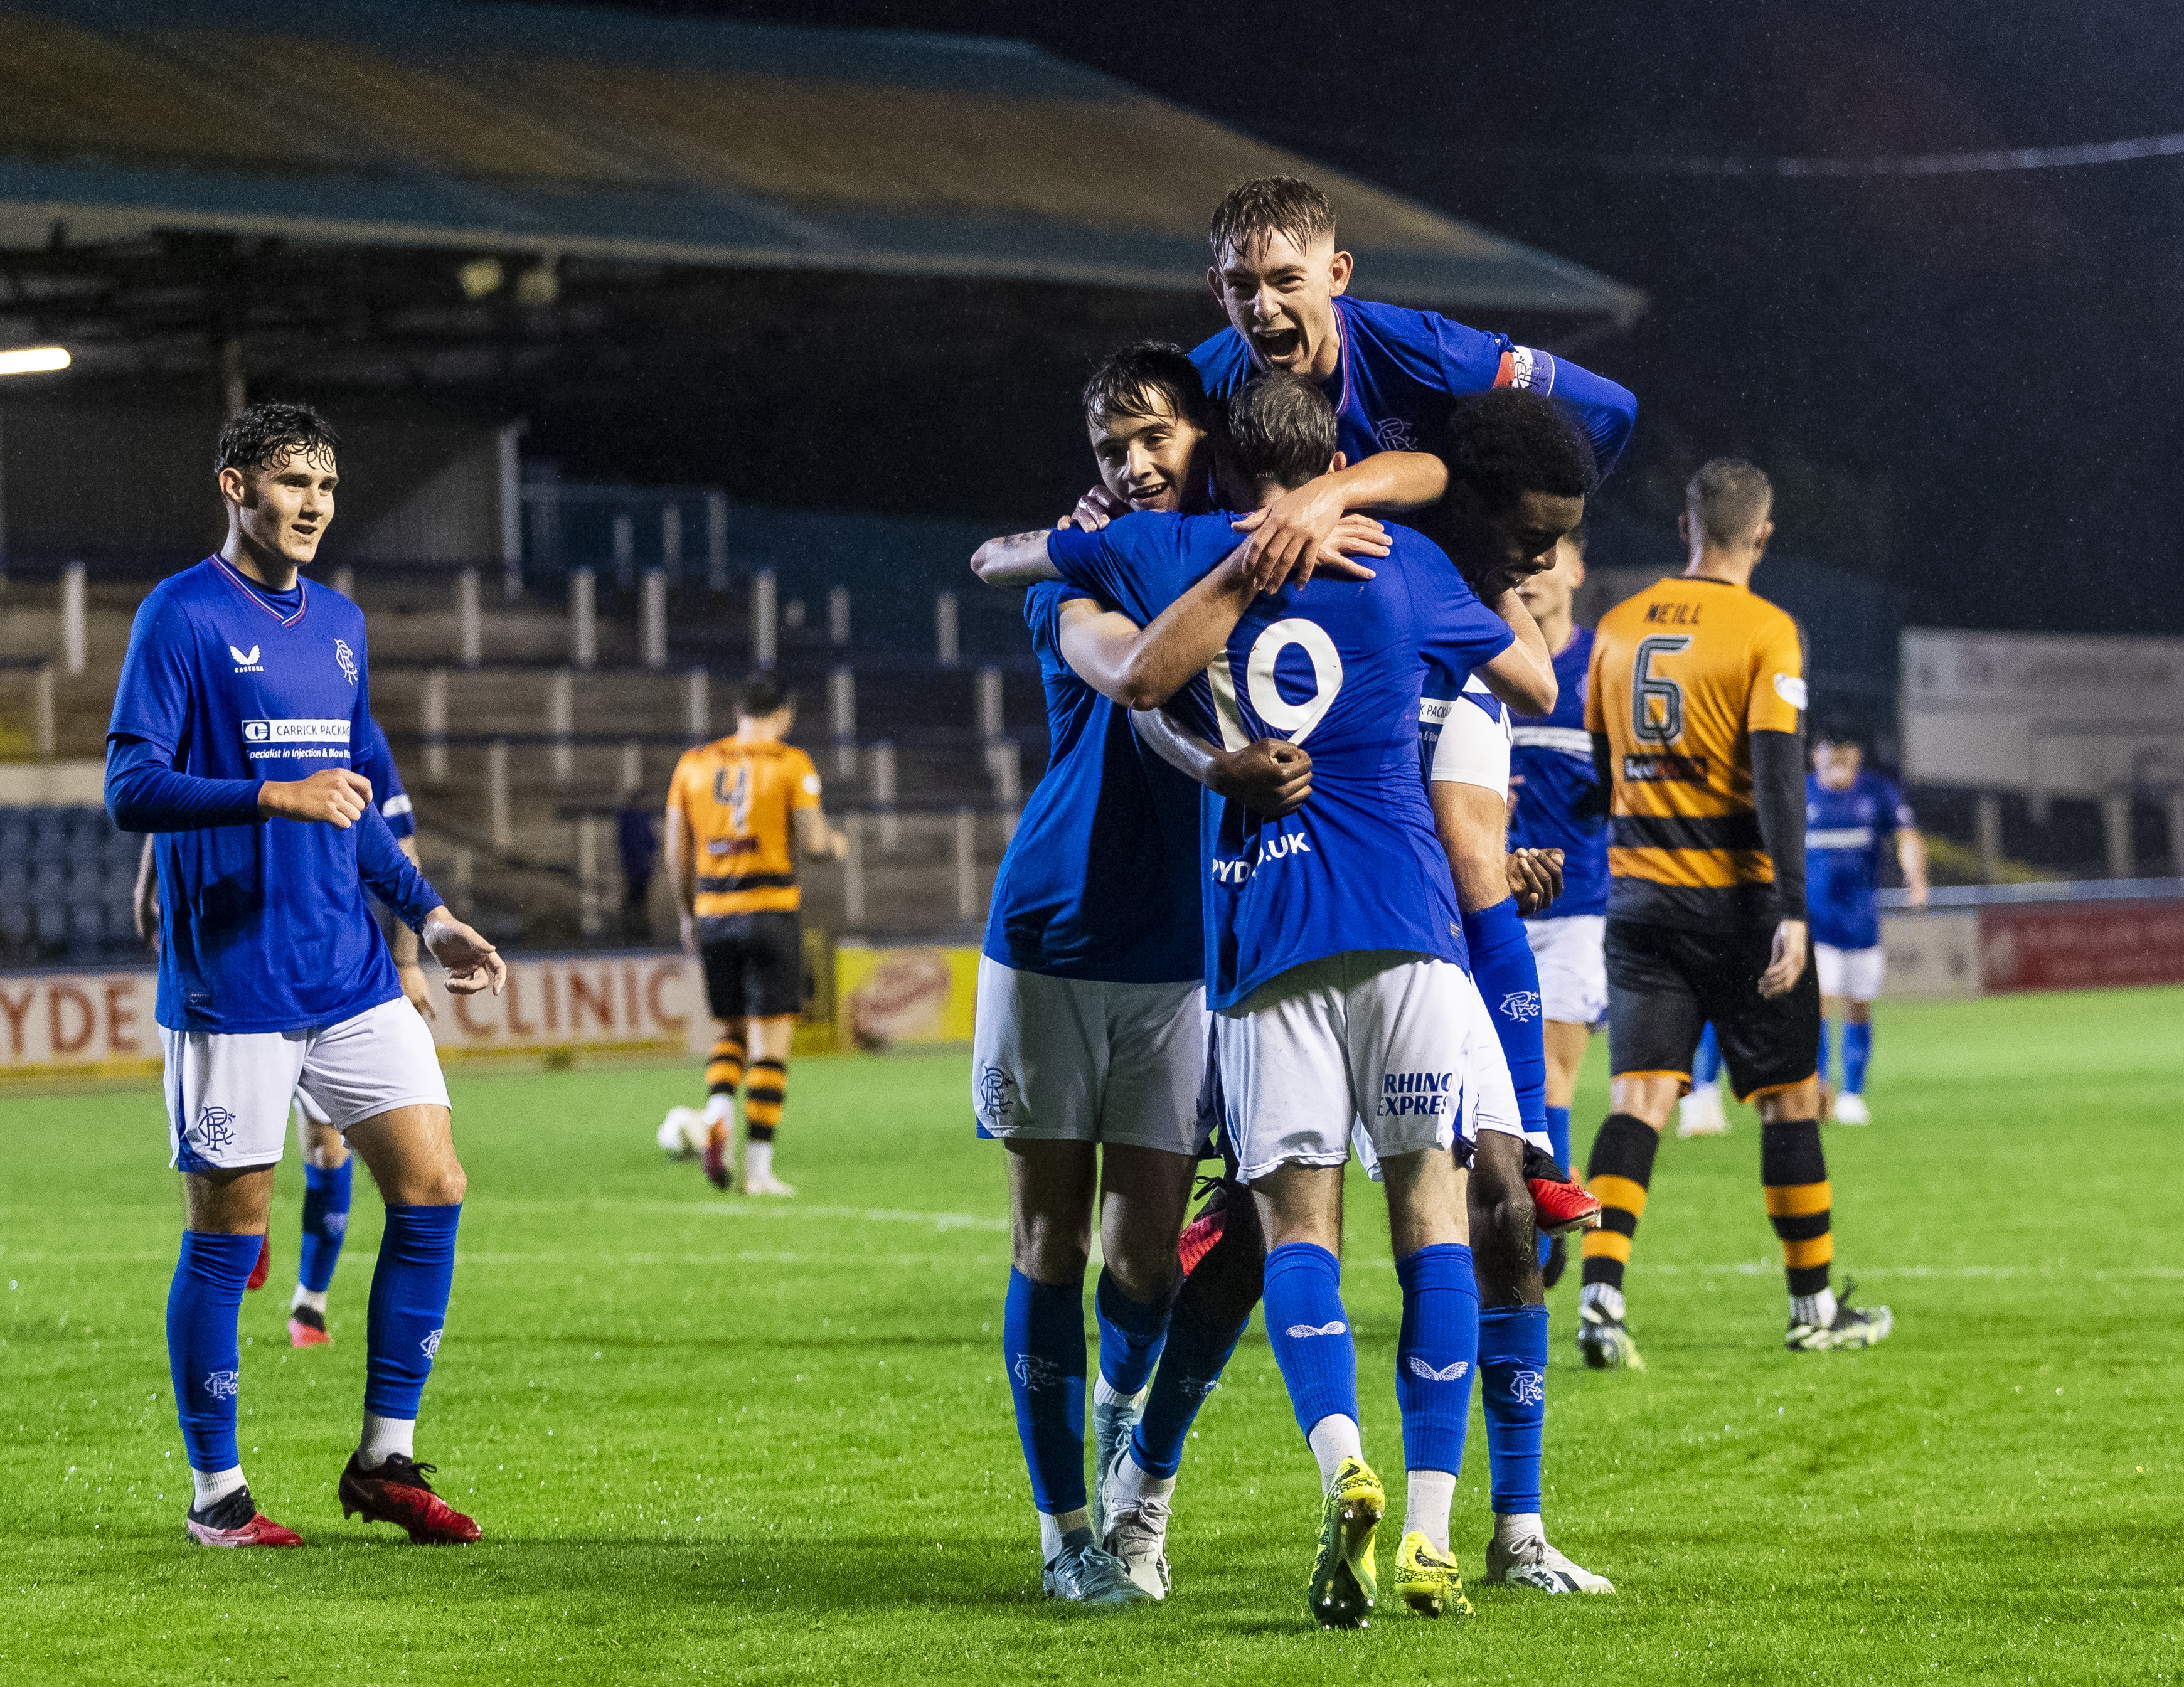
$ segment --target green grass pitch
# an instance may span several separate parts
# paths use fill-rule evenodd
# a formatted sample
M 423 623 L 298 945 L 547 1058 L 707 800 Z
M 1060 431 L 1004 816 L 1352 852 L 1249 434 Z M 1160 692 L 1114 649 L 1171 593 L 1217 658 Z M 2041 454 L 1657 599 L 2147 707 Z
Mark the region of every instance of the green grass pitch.
M 1177 1590 L 1167 1605 L 1103 1619 L 1042 1602 L 1028 1497 L 997 1348 L 1007 1244 L 1000 1150 L 971 1136 L 962 1057 L 808 1061 L 794 1068 L 779 1167 L 804 1193 L 787 1204 L 721 1199 L 652 1143 L 663 1108 L 695 1089 L 688 1070 L 457 1071 L 457 1133 L 472 1183 L 447 1340 L 426 1399 L 419 1450 L 487 1536 L 471 1549 L 425 1549 L 339 1516 L 333 1484 L 356 1434 L 377 1202 L 359 1176 L 354 1230 L 333 1290 L 333 1347 L 292 1353 L 283 1333 L 301 1181 L 292 1153 L 281 1174 L 274 1284 L 246 1301 L 242 1449 L 257 1495 L 309 1550 L 219 1554 L 185 1543 L 187 1491 L 162 1332 L 180 1207 L 151 1091 L 0 1097 L 0 1680 L 9 1682 L 572 1683 L 638 1681 L 1854 1682 L 2167 1681 L 2184 1673 L 2184 1255 L 2174 1246 L 2184 991 L 2147 991 L 1883 1009 L 1867 1130 L 1830 1130 L 1841 1265 L 1897 1315 L 1897 1335 L 1871 1354 L 1787 1356 L 1779 1256 L 1762 1212 L 1752 1115 L 1725 1140 L 1664 1143 L 1629 1287 L 1646 1373 L 1591 1374 L 1572 1350 L 1576 1273 L 1554 1293 L 1546 1514 L 1557 1541 L 1618 1584 L 1613 1598 L 1550 1598 L 1474 1588 L 1474 1619 L 1434 1624 L 1387 1610 L 1361 1634 L 1316 1633 L 1301 1609 L 1316 1517 L 1314 1473 L 1256 1324 L 1190 1444 L 1172 1542 Z M 1367 1450 L 1398 1492 L 1401 1466 L 1391 1370 L 1400 1306 L 1374 1192 L 1353 1186 L 1346 1290 L 1359 1334 Z M 1477 1572 L 1488 1522 L 1476 1409 L 1455 1532 L 1466 1570 Z M 1582 1142 L 1604 1111 L 1604 1053 L 1596 1043 L 1577 1111 Z

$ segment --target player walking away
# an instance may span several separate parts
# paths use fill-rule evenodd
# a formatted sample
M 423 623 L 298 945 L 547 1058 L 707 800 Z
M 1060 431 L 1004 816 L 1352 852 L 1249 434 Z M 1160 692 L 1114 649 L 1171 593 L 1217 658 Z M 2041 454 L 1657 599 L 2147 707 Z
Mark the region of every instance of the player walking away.
M 981 959 L 972 1102 L 980 1133 L 1007 1144 L 1014 1239 L 1003 1349 L 1040 1528 L 1044 1587 L 1049 1595 L 1096 1606 L 1166 1597 L 1165 1531 L 1184 1436 L 1242 1333 L 1258 1296 L 1258 1243 L 1253 1226 L 1234 1226 L 1179 1288 L 1178 1233 L 1201 1144 L 1206 1021 L 1198 845 L 1198 788 L 1143 750 L 1131 729 L 1131 704 L 1165 698 L 1217 655 L 1250 594 L 1232 576 L 1204 587 L 1148 632 L 1050 576 L 1030 588 L 1025 607 L 1047 694 L 1052 749 L 997 876 Z M 1177 348 L 1147 342 L 1114 354 L 1087 383 L 1083 407 L 1103 482 L 1061 526 L 1096 532 L 1118 508 L 1173 512 L 1202 484 L 1213 419 L 1195 369 Z M 1212 755 L 1214 785 L 1261 812 L 1287 813 L 1309 793 L 1309 757 L 1271 741 Z M 1084 1471 L 1084 1286 L 1096 1197 L 1105 1263 L 1095 1294 L 1100 1344 L 1093 1411 L 1098 1479 L 1088 1508 Z M 982 546 L 972 568 L 993 582 L 1052 573 L 1044 530 Z M 1127 1494 L 1109 1476 L 1125 1444 L 1147 1448 Z M 1187 637 L 1156 672 L 1144 654 L 1188 615 Z
M 623 791 L 616 815 L 617 850 L 623 877 L 622 924 L 624 939 L 635 944 L 650 941 L 649 892 L 659 852 L 653 814 L 644 805 L 640 790 L 634 784 Z
M 1836 729 L 1820 737 L 1814 745 L 1806 795 L 1808 893 L 1822 1010 L 1819 1061 L 1823 1085 L 1830 1070 L 1829 1022 L 1841 1017 L 1843 1080 L 1833 1105 L 1833 1120 L 1845 1125 L 1869 1125 L 1871 1118 L 1862 1094 L 1872 1044 L 1871 1005 L 1880 992 L 1886 966 L 1875 896 L 1884 851 L 1892 838 L 1913 908 L 1925 906 L 1928 897 L 1926 854 L 1913 812 L 1893 782 L 1863 766 L 1864 749 L 1852 734 Z
M 1722 1063 L 1718 1037 L 1711 1022 L 1707 1025 L 1693 1055 L 1690 1088 L 1678 1105 L 1678 1139 L 1726 1135 L 1730 1128 L 1721 1093 L 1720 1080 Z
M 408 1002 L 363 894 L 367 886 L 424 938 L 458 994 L 502 988 L 506 968 L 490 944 L 454 917 L 399 850 L 354 760 L 370 720 L 365 624 L 354 604 L 300 580 L 335 512 L 336 437 L 322 419 L 303 405 L 256 404 L 226 425 L 215 462 L 229 531 L 220 552 L 155 587 L 137 611 L 110 723 L 105 795 L 117 826 L 155 834 L 159 897 L 167 916 L 157 1002 L 173 1161 L 183 1174 L 187 1223 L 167 1310 L 172 1378 L 194 1486 L 187 1532 L 202 1545 L 226 1547 L 300 1545 L 299 1537 L 259 1512 L 237 1457 L 237 1311 L 262 1239 L 293 1091 L 307 1094 L 369 1166 L 387 1205 L 370 1301 L 363 1434 L 337 1484 L 344 1514 L 399 1523 L 417 1541 L 474 1541 L 478 1526 L 438 1499 L 413 1453 L 419 1400 L 443 1338 L 465 1177 L 453 1146 L 448 1099 L 429 1033 Z
M 298 1284 L 292 1299 L 288 1328 L 292 1347 L 331 1344 L 326 1317 L 327 1294 L 343 1245 L 352 1202 L 353 1167 L 345 1140 L 315 1103 L 299 1090 L 292 1100 L 292 1112 L 304 1161 L 305 1184 Z M 383 730 L 370 718 L 354 767 L 372 786 L 374 800 L 404 856 L 417 864 L 413 805 L 399 780 Z M 382 919 L 404 996 L 429 1022 L 437 1015 L 420 962 L 417 935 L 398 920 Z M 148 836 L 140 863 L 134 909 L 137 933 L 158 952 L 159 911 L 153 838 Z M 247 1291 L 262 1288 L 270 1275 L 270 1229 L 245 1287 Z
M 1551 684 L 1546 654 L 1482 607 L 1429 540 L 1391 526 L 1390 550 L 1369 586 L 1323 579 L 1251 599 L 1222 657 L 1184 694 L 1194 729 L 1231 749 L 1279 733 L 1313 754 L 1312 801 L 1291 816 L 1270 819 L 1231 799 L 1206 807 L 1206 966 L 1224 1113 L 1267 1232 L 1266 1323 L 1300 1423 L 1320 1468 L 1324 1500 L 1307 1607 L 1324 1626 L 1364 1623 L 1378 1598 L 1373 1540 L 1386 1497 L 1362 1454 L 1353 1345 L 1339 1290 L 1342 1178 L 1355 1123 L 1384 1179 L 1405 1311 L 1396 1364 L 1411 1489 L 1396 1583 L 1404 1601 L 1426 1615 L 1468 1611 L 1446 1530 L 1477 1354 L 1479 1302 L 1468 1243 L 1464 1169 L 1453 1146 L 1482 1130 L 1522 1131 L 1485 1007 L 1465 973 L 1457 900 L 1421 782 L 1390 773 L 1414 762 L 1418 693 L 1429 661 L 1518 684 Z M 1145 625 L 1230 555 L 1234 535 L 1226 513 L 1197 518 L 1133 514 L 1098 533 L 1056 532 L 1047 548 L 1066 579 Z M 1246 387 L 1230 404 L 1232 446 L 1262 506 L 1336 463 L 1334 410 L 1313 381 L 1276 374 Z
M 1305 579 L 1345 513 L 1375 508 L 1415 508 L 1435 503 L 1446 489 L 1446 470 L 1433 453 L 1457 398 L 1501 387 L 1551 394 L 1572 412 L 1590 438 L 1602 474 L 1612 470 L 1635 421 L 1635 400 L 1627 390 L 1563 359 L 1429 313 L 1349 298 L 1354 259 L 1336 244 L 1336 209 L 1318 187 L 1299 178 L 1273 175 L 1241 182 L 1223 198 L 1211 219 L 1209 287 L 1230 325 L 1191 352 L 1211 395 L 1226 400 L 1256 374 L 1279 369 L 1316 381 L 1337 414 L 1337 443 L 1346 465 L 1290 492 L 1245 523 L 1262 570 L 1301 568 Z
M 1550 566 L 1518 582 L 1518 590 L 1553 656 L 1558 696 L 1554 710 L 1540 716 L 1513 713 L 1510 720 L 1509 838 L 1513 848 L 1557 852 L 1562 862 L 1562 894 L 1526 924 L 1526 938 L 1538 972 L 1543 1033 L 1545 1119 L 1552 1156 L 1560 1168 L 1572 1169 L 1568 1119 L 1577 1076 L 1592 1029 L 1607 1013 L 1607 984 L 1602 949 L 1608 882 L 1604 799 L 1595 777 L 1585 712 L 1593 632 L 1574 620 L 1574 595 L 1585 582 L 1583 526 L 1566 533 L 1552 551 Z M 1565 1269 L 1566 1239 L 1548 1238 L 1541 1269 L 1543 1286 L 1552 1287 Z
M 1802 720 L 1806 699 L 1802 637 L 1793 619 L 1748 590 L 1772 530 L 1770 482 L 1748 463 L 1717 459 L 1691 477 L 1680 523 L 1689 566 L 1607 613 L 1597 629 L 1586 711 L 1599 781 L 1610 790 L 1610 898 L 1606 929 L 1613 1106 L 1592 1146 L 1587 1180 L 1605 1206 L 1603 1228 L 1585 1238 L 1579 1347 L 1590 1366 L 1639 1366 L 1627 1326 L 1623 1281 L 1663 1125 L 1688 1080 L 1690 1057 L 1706 1022 L 1715 1025 L 1730 1082 L 1759 1108 L 1766 1209 L 1784 1250 L 1791 1303 L 1786 1345 L 1800 1350 L 1869 1346 L 1891 1330 L 1888 1309 L 1856 1310 L 1830 1290 L 1831 1194 L 1821 1146 L 1818 1073 L 1819 990 L 1807 955 Z
M 1494 1534 L 1487 1550 L 1487 1578 L 1551 1593 L 1613 1591 L 1612 1584 L 1573 1562 L 1547 1542 L 1540 1512 L 1549 1327 L 1537 1237 L 1596 1226 L 1602 1207 L 1554 1156 L 1548 1132 L 1540 990 L 1512 867 L 1507 843 L 1513 752 L 1509 707 L 1474 674 L 1429 673 L 1420 704 L 1420 744 L 1436 827 L 1453 877 L 1472 975 L 1488 1007 L 1518 1103 L 1524 1138 L 1482 1133 L 1472 1165 L 1468 1194 L 1474 1259 L 1480 1300 L 1478 1359 L 1490 1468 Z M 1552 400 L 1535 393 L 1504 391 L 1474 396 L 1456 404 L 1440 445 L 1448 469 L 1449 495 L 1428 523 L 1474 592 L 1524 633 L 1535 627 L 1513 581 L 1536 577 L 1581 517 L 1596 476 L 1589 443 Z M 1562 708 L 1558 679 L 1517 704 L 1546 712 Z M 1534 632 L 1544 657 L 1550 650 L 1543 628 Z M 1591 784 L 1590 739 L 1586 739 L 1585 782 Z
M 802 1003 L 803 955 L 796 857 L 838 860 L 847 851 L 846 836 L 827 822 L 820 805 L 821 781 L 808 754 L 784 742 L 794 719 L 794 702 L 774 675 L 762 671 L 748 677 L 738 691 L 736 733 L 682 754 L 671 782 L 664 823 L 667 864 L 678 899 L 683 948 L 700 959 L 716 1033 L 706 1067 L 705 1172 L 716 1186 L 726 1191 L 735 1181 L 733 1126 L 738 1091 L 743 1089 L 746 1134 L 741 1188 L 749 1195 L 793 1196 L 796 1189 L 773 1175 L 772 1152 L 782 1115 L 794 1020 Z

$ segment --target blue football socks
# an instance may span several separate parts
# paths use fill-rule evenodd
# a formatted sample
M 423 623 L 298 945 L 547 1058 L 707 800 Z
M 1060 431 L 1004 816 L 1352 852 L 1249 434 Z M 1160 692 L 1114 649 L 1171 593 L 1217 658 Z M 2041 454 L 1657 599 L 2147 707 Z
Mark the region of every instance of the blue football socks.
M 460 1205 L 421 1205 L 389 1204 L 385 1210 L 385 1223 L 368 1303 L 368 1341 L 365 1406 L 367 1413 L 397 1420 L 415 1420 L 423 1389 L 440 1345 L 452 1281 Z
M 1843 1028 L 1842 1039 L 1843 1090 L 1848 1094 L 1862 1094 L 1871 1052 L 1873 1027 L 1869 1022 L 1863 1025 L 1847 1022 Z
M 1096 1283 L 1095 1302 L 1099 1331 L 1100 1372 L 1109 1388 L 1120 1395 L 1134 1395 L 1150 1382 L 1167 1338 L 1173 1294 L 1150 1303 L 1138 1301 L 1127 1295 L 1104 1266 Z
M 1461 916 L 1474 982 L 1490 1012 L 1508 1066 L 1525 1135 L 1541 1147 L 1546 1143 L 1543 1027 L 1537 966 L 1513 896 L 1485 909 Z
M 1831 1067 L 1831 1028 L 1830 1021 L 1824 1018 L 1820 1021 L 1818 1054 L 1818 1076 L 1823 1083 L 1829 1081 Z
M 1404 1300 L 1397 1350 L 1396 1390 L 1402 1425 L 1407 1468 L 1456 1473 L 1461 1472 L 1474 1369 L 1479 1359 L 1481 1321 L 1471 1250 L 1464 1244 L 1446 1244 L 1421 1248 L 1396 1263 Z
M 1568 1173 L 1574 1169 L 1570 1159 L 1570 1108 L 1549 1106 L 1545 1109 L 1546 1127 L 1552 1153 L 1557 1166 Z M 1538 1262 L 1544 1267 L 1551 1252 L 1554 1239 L 1542 1233 L 1537 1238 Z
M 1719 1077 L 1722 1065 L 1717 1033 L 1712 1023 L 1708 1022 L 1704 1028 L 1693 1058 L 1691 1077 L 1694 1084 L 1713 1084 Z M 1825 1025 L 1823 1030 L 1823 1045 L 1825 1049 Z
M 1268 1334 L 1301 1428 L 1308 1437 L 1314 1425 L 1327 1417 L 1358 1419 L 1355 1350 L 1340 1290 L 1340 1266 L 1334 1254 L 1312 1243 L 1292 1243 L 1273 1249 L 1266 1258 L 1263 1302 Z
M 345 1238 L 350 1212 L 354 1161 L 353 1157 L 332 1170 L 305 1164 L 302 1238 L 299 1253 L 298 1282 L 304 1289 L 322 1294 L 329 1288 Z
M 245 1284 L 256 1262 L 263 1238 L 256 1234 L 229 1234 L 184 1231 L 167 1310 L 167 1334 L 176 1408 L 190 1467 L 205 1473 L 229 1471 L 239 1464 L 236 1433 L 239 1380 L 238 1316 Z
M 1487 1308 L 1478 1313 L 1478 1362 L 1490 1462 L 1492 1509 L 1499 1516 L 1535 1514 L 1541 1510 L 1540 1464 L 1545 1411 L 1544 1389 L 1548 1356 L 1548 1311 L 1543 1305 Z
M 1185 1440 L 1201 1408 L 1215 1387 L 1250 1320 L 1225 1330 L 1209 1328 L 1194 1311 L 1188 1300 L 1179 1300 L 1171 1317 L 1165 1349 L 1132 1443 L 1132 1458 L 1150 1477 L 1173 1478 L 1179 1467 Z
M 1011 1268 L 1004 1311 L 1003 1345 L 1019 1432 L 1038 1512 L 1056 1517 L 1085 1509 L 1084 1439 L 1086 1358 L 1081 1284 L 1039 1283 Z

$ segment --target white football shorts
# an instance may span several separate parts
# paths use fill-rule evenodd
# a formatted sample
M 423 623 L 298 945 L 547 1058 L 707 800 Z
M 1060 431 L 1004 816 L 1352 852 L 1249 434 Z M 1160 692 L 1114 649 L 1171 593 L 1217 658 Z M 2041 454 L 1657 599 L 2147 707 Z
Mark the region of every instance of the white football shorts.
M 1462 966 L 1407 951 L 1357 951 L 1304 964 L 1268 982 L 1243 1003 L 1218 1015 L 1214 1040 L 1228 1130 L 1240 1155 L 1241 1179 L 1251 1182 L 1284 1163 L 1340 1166 L 1354 1139 L 1367 1171 L 1377 1177 L 1380 1159 L 1472 1140 L 1481 1128 L 1523 1136 L 1517 1101 L 1498 1038 L 1477 989 Z
M 230 1033 L 187 1032 L 160 1027 L 172 1165 L 187 1172 L 251 1168 L 278 1163 L 282 1155 L 293 1096 L 298 1094 L 330 1123 L 342 1130 L 401 1106 L 450 1105 L 430 1029 L 409 1001 L 398 997 L 330 1027 L 289 1033 Z
M 981 955 L 972 1041 L 972 1106 L 981 1135 L 1006 1139 L 1083 1141 L 1125 1144 L 1196 1156 L 1205 1136 L 1201 1101 L 1207 1075 L 1207 1022 L 1203 982 L 1127 983 L 1067 979 L 1014 969 Z
M 1880 946 L 1847 950 L 1818 943 L 1813 945 L 1820 993 L 1825 996 L 1841 996 L 1862 1003 L 1871 1003 L 1880 994 L 1885 975 L 1885 949 Z
M 1481 787 L 1507 799 L 1511 768 L 1511 731 L 1507 708 L 1488 691 L 1475 674 L 1468 679 L 1462 694 L 1451 703 L 1421 706 L 1446 708 L 1431 764 L 1429 782 L 1464 783 Z
M 1591 1026 L 1605 1018 L 1607 1009 L 1607 989 L 1604 960 L 1605 916 L 1580 915 L 1528 921 L 1525 927 L 1539 976 L 1543 1016 L 1546 1021 Z

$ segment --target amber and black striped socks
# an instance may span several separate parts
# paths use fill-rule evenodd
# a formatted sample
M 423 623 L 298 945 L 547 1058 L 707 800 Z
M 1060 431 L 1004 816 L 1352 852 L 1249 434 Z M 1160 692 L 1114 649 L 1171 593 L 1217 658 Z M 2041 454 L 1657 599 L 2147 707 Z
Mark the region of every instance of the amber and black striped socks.
M 1795 1308 L 1814 1306 L 1827 1289 L 1832 1256 L 1831 1194 L 1817 1119 L 1764 1122 L 1762 1127 L 1762 1175 L 1768 1216 L 1783 1248 L 1789 1292 Z
M 1582 1246 L 1582 1283 L 1588 1287 L 1603 1285 L 1619 1294 L 1637 1224 L 1646 1203 L 1652 1171 L 1659 1140 L 1658 1132 L 1633 1115 L 1615 1112 L 1607 1117 L 1594 1141 L 1587 1166 L 1586 1187 L 1602 1204 L 1601 1227 L 1585 1233 Z
M 744 1100 L 744 1115 L 748 1140 L 755 1143 L 772 1143 L 782 1117 L 786 1078 L 785 1062 L 767 1058 L 751 1061 Z
M 709 1055 L 705 1069 L 709 1116 L 717 1115 L 722 1110 L 710 1105 L 714 1097 L 727 1096 L 728 1110 L 732 1111 L 734 1097 L 744 1080 L 745 1052 L 744 1044 L 733 1038 L 722 1038 L 714 1044 Z

